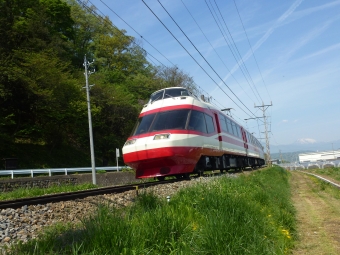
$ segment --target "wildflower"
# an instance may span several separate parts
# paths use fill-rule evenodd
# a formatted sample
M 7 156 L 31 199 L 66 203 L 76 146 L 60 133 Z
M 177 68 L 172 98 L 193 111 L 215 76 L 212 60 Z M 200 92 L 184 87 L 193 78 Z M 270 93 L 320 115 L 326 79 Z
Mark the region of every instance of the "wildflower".
M 286 238 L 290 239 L 291 237 L 288 230 L 284 229 L 281 230 L 281 231 L 284 235 Z

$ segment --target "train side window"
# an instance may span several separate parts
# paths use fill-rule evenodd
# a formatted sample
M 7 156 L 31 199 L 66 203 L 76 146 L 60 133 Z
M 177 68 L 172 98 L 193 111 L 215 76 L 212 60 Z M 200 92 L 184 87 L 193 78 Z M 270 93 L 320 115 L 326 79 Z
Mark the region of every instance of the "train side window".
M 138 121 L 136 127 L 136 132 L 135 130 L 134 135 L 142 134 L 148 132 L 149 129 L 151 124 L 152 124 L 154 118 L 156 114 L 149 114 L 151 115 L 146 115 L 138 119 Z
M 208 133 L 211 133 L 215 132 L 214 122 L 213 121 L 213 117 L 209 116 L 211 115 L 205 114 L 205 118 L 207 126 L 207 129 Z
M 169 129 L 185 129 L 185 125 L 187 120 L 187 118 L 189 111 L 188 109 L 182 109 L 184 110 L 179 110 L 160 112 L 158 113 L 152 126 L 149 131 L 157 131 Z
M 230 119 L 226 118 L 227 122 L 228 132 L 231 134 L 233 134 L 233 131 L 231 121 Z
M 249 142 L 249 134 L 246 130 L 246 136 L 248 144 Z
M 204 118 L 204 113 L 198 111 L 192 110 L 190 117 L 189 123 L 188 124 L 188 128 L 189 130 L 193 130 L 205 133 L 207 133 L 207 130 Z
M 234 136 L 237 136 L 237 132 L 235 124 L 233 121 L 231 121 L 232 127 L 233 132 L 232 132 Z
M 227 124 L 226 123 L 226 119 L 223 115 L 219 114 L 219 118 L 221 127 L 223 131 L 228 132 Z
M 235 122 L 235 126 L 237 134 L 238 137 L 241 138 L 240 128 Z

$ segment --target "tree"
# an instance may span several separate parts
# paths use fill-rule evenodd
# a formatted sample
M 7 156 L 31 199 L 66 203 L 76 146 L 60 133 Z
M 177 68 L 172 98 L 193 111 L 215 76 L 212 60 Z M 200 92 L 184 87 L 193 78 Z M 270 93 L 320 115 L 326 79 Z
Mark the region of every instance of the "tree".
M 161 85 L 163 88 L 168 87 L 182 87 L 186 88 L 192 93 L 198 97 L 200 97 L 200 93 L 201 94 L 199 90 L 195 84 L 193 78 L 186 73 L 175 66 L 174 67 L 160 66 L 162 67 L 158 67 L 157 77 L 159 77 L 162 81 Z
M 86 7 L 83 5 L 78 4 L 78 2 L 74 0 L 65 0 L 71 9 L 71 16 L 74 22 L 73 28 L 74 36 L 71 47 L 73 52 L 72 57 L 72 62 L 75 67 L 82 68 L 83 59 L 85 54 L 87 55 L 90 60 L 94 58 L 95 45 L 94 40 L 98 35 L 104 34 L 108 34 L 110 30 L 112 24 L 108 17 L 102 17 L 95 15 L 96 9 L 94 6 Z

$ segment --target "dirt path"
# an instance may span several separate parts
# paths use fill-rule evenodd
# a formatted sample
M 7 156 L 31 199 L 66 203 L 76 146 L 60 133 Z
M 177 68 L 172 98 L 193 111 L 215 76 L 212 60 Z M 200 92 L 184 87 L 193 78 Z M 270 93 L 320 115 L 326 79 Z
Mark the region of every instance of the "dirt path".
M 333 255 L 340 254 L 340 200 L 336 199 L 326 192 L 320 189 L 308 175 L 294 171 L 292 171 L 291 185 L 294 205 L 297 211 L 299 240 L 292 254 L 311 254 L 315 255 L 322 254 Z

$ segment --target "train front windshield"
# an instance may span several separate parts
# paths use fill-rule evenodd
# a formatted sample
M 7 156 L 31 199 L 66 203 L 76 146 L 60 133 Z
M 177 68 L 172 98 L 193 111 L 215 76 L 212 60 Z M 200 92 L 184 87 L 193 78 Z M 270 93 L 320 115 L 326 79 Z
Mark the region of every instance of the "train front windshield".
M 190 109 L 180 109 L 182 110 L 177 110 L 162 112 L 157 113 L 159 114 L 152 114 L 144 116 L 139 119 L 135 128 L 132 135 L 139 135 L 145 133 L 158 131 L 172 129 L 185 129 L 188 116 Z

